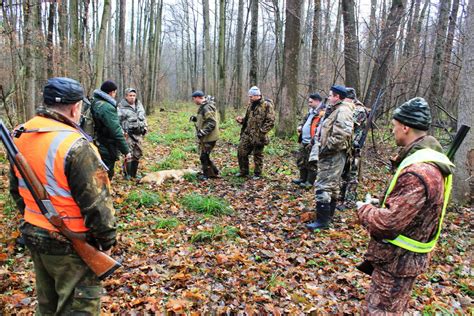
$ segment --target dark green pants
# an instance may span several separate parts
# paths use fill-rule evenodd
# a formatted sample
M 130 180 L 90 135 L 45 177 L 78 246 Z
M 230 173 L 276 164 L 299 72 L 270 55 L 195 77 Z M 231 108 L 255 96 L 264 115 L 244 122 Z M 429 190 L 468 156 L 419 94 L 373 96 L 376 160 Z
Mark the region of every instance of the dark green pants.
M 102 293 L 102 289 L 100 281 L 97 277 L 76 254 L 60 255 L 47 255 L 30 248 L 34 265 L 36 277 L 36 288 L 38 304 L 36 311 L 37 315 L 100 315 L 100 297 Z

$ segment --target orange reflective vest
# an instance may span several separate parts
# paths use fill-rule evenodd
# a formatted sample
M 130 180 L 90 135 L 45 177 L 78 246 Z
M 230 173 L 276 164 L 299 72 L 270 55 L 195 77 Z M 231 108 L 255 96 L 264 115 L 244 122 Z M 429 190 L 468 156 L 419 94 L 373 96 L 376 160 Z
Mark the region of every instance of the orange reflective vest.
M 310 127 L 310 135 L 312 139 L 315 136 L 317 128 L 321 120 L 325 113 L 325 111 L 323 110 L 321 110 L 318 115 L 313 118 Z
M 39 116 L 36 116 L 23 125 L 26 130 L 19 138 L 14 137 L 14 142 L 46 190 L 53 205 L 58 213 L 62 216 L 67 227 L 74 232 L 84 232 L 89 229 L 84 225 L 84 220 L 79 207 L 71 195 L 71 191 L 65 173 L 65 159 L 70 149 L 75 142 L 84 137 L 74 128 L 68 125 L 52 119 Z M 15 167 L 15 174 L 19 181 L 19 192 L 25 203 L 25 208 L 24 217 L 25 221 L 33 225 L 52 231 L 58 231 L 41 212 L 34 200 L 18 170 Z

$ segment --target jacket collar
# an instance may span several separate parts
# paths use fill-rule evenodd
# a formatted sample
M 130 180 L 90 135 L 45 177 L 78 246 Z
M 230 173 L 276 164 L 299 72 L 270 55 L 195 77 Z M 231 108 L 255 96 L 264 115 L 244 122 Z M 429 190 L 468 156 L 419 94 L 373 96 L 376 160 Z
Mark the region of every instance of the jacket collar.
M 94 89 L 93 95 L 96 99 L 97 98 L 101 99 L 111 104 L 115 107 L 117 106 L 117 103 L 115 99 L 114 99 L 108 94 L 98 89 L 96 89 L 95 91 Z

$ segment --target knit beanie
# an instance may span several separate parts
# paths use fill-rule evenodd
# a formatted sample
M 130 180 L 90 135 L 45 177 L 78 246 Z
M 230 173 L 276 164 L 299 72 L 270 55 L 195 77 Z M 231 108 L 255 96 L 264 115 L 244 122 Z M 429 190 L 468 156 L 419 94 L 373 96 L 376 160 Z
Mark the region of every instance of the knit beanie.
M 423 98 L 419 97 L 415 97 L 396 108 L 393 114 L 393 119 L 394 119 L 405 125 L 416 129 L 425 131 L 429 129 L 432 119 L 430 109 L 427 103 Z
M 248 92 L 248 96 L 261 96 L 261 93 L 260 89 L 256 86 L 252 86 Z

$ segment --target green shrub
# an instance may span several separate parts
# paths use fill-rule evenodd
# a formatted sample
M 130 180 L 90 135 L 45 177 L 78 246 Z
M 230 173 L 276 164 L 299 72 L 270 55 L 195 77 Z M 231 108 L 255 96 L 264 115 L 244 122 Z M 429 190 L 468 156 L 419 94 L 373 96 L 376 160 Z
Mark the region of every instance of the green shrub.
M 185 196 L 181 199 L 181 203 L 188 209 L 201 213 L 208 215 L 212 215 L 216 216 L 225 214 L 229 214 L 233 211 L 228 202 L 221 198 L 210 196 L 204 196 L 197 194 L 193 193 Z

